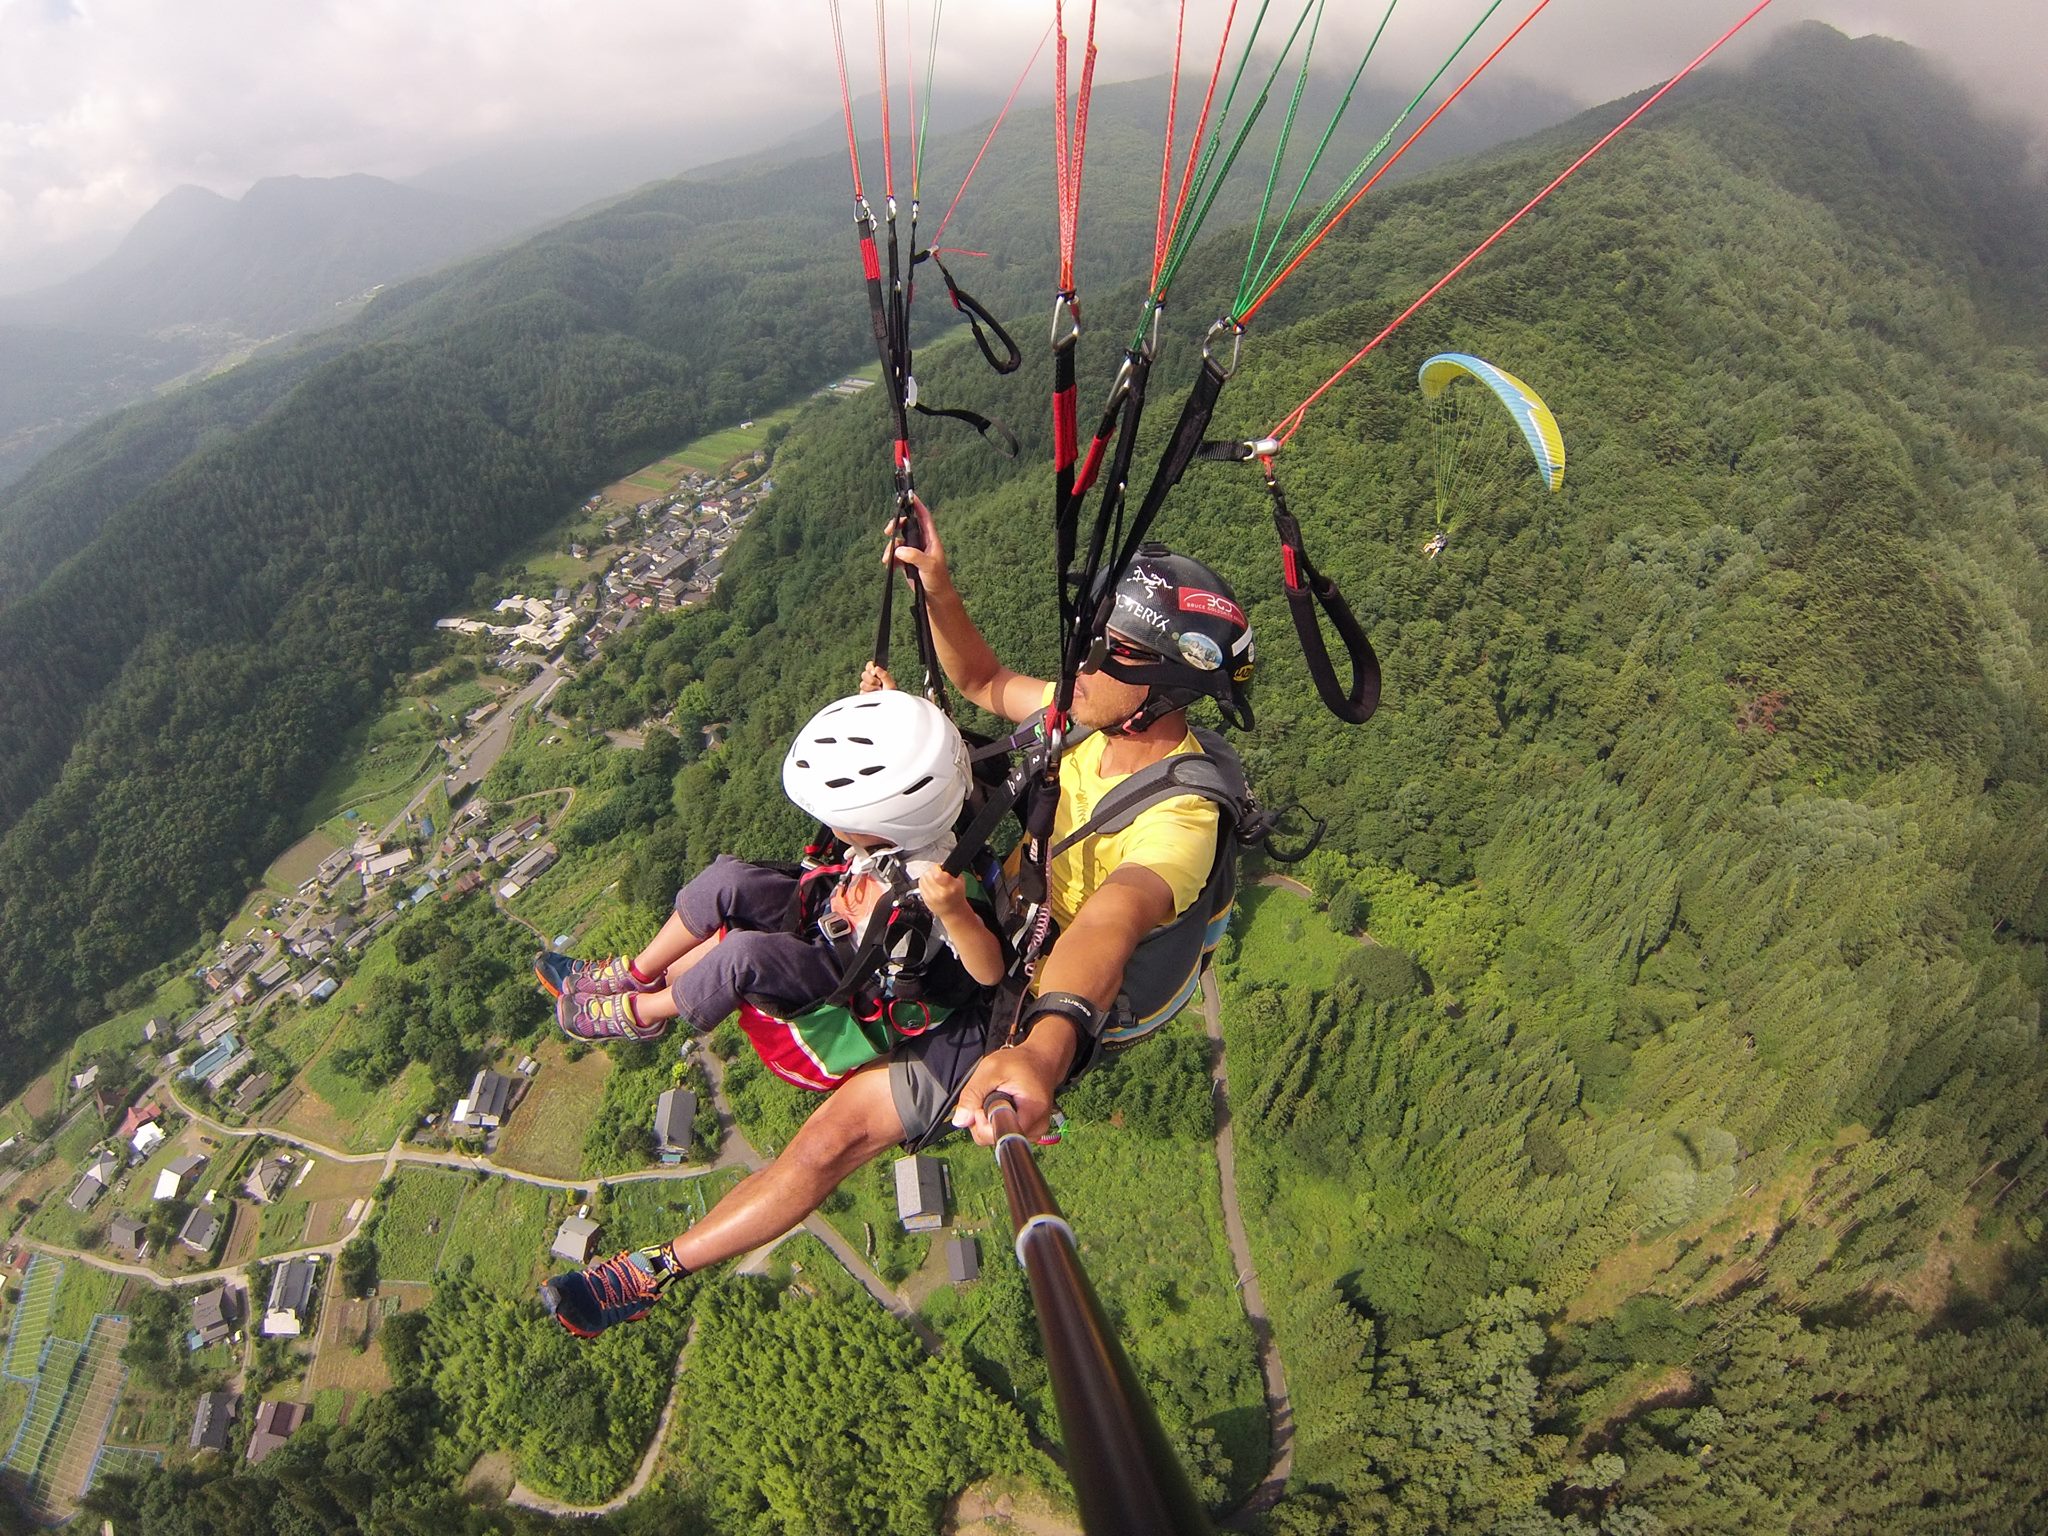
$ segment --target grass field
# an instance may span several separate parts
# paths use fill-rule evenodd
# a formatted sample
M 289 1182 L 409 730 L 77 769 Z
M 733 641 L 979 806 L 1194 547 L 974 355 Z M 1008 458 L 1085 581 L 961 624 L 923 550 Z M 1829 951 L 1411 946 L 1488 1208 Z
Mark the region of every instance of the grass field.
M 332 1010 L 344 1006 L 352 978 L 325 1002 L 309 1008 L 274 1007 L 266 1017 L 271 1021 L 269 1029 L 262 1037 L 264 1043 L 287 1058 L 294 1068 L 302 1069 L 317 1056 L 343 1016 Z
M 1243 982 L 1286 982 L 1316 988 L 1331 987 L 1342 959 L 1357 947 L 1359 940 L 1332 931 L 1327 916 L 1306 899 L 1288 888 L 1253 886 L 1240 890 L 1239 909 L 1231 928 L 1237 939 L 1232 975 Z
M 403 1167 L 395 1174 L 395 1188 L 382 1207 L 377 1228 L 380 1278 L 401 1282 L 430 1283 L 438 1267 L 455 1218 L 468 1187 L 468 1177 L 458 1172 Z
M 0 1450 L 11 1445 L 25 1417 L 30 1400 L 31 1390 L 28 1385 L 16 1381 L 0 1379 Z
M 744 1176 L 740 1170 L 726 1169 L 692 1179 L 644 1180 L 612 1186 L 602 1209 L 592 1211 L 600 1225 L 599 1248 L 604 1253 L 666 1241 L 701 1220 L 706 1211 Z
M 537 1279 L 540 1265 L 553 1236 L 551 1217 L 554 1204 L 547 1190 L 506 1178 L 490 1177 L 470 1187 L 448 1231 L 438 1268 L 450 1272 L 467 1259 L 475 1282 L 510 1298 L 527 1296 Z
M 572 855 L 561 860 L 509 903 L 510 909 L 549 935 L 577 932 L 615 908 L 620 903 L 619 884 L 631 858 L 626 852 L 598 850 L 580 857 Z M 579 810 L 585 806 L 579 795 Z
M 353 1017 L 351 1004 L 327 1042 L 297 1080 L 302 1093 L 282 1118 L 282 1129 L 339 1150 L 362 1153 L 385 1149 L 431 1105 L 431 1074 L 423 1063 L 412 1063 L 391 1082 L 373 1088 L 338 1070 L 333 1063 L 336 1048 L 346 1042 Z M 355 979 L 359 983 L 376 968 L 391 965 L 388 936 L 375 943 Z M 329 999 L 323 1013 L 339 1008 L 348 988 Z
M 753 419 L 748 427 L 736 425 L 700 436 L 662 458 L 626 476 L 604 490 L 606 499 L 629 509 L 650 496 L 673 491 L 679 477 L 691 471 L 714 474 L 737 459 L 763 447 L 773 429 L 791 422 L 806 408 L 823 402 L 807 397 L 770 414 Z M 858 371 L 858 376 L 879 379 L 879 363 Z
M 305 1233 L 309 1209 L 308 1202 L 288 1196 L 262 1209 L 256 1253 L 258 1257 L 268 1257 L 287 1252 L 306 1245 Z
M 98 1315 L 118 1311 L 118 1301 L 127 1282 L 123 1277 L 80 1264 L 73 1264 L 58 1294 L 50 1325 L 51 1335 L 84 1343 Z
M 502 1132 L 493 1160 L 512 1168 L 551 1177 L 575 1178 L 581 1169 L 584 1134 L 601 1101 L 612 1066 L 611 1056 L 603 1050 L 590 1050 L 577 1061 L 568 1061 L 563 1041 L 551 1038 L 532 1052 L 540 1067 L 519 1107 Z
M 323 831 L 315 830 L 299 840 L 278 857 L 265 872 L 262 881 L 264 887 L 282 894 L 293 893 L 316 874 L 319 864 L 344 845 Z
M 378 827 L 403 805 L 412 788 L 439 756 L 436 740 L 444 724 L 415 700 L 407 699 L 350 732 L 334 755 L 334 765 L 308 802 L 301 821 L 309 828 L 322 828 L 339 841 L 352 841 L 356 827 L 340 823 L 343 813 L 355 809 L 363 823 Z

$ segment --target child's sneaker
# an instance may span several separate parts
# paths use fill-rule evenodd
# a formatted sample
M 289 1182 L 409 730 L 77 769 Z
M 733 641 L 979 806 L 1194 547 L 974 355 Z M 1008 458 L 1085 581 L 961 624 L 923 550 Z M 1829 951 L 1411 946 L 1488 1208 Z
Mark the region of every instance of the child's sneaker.
M 616 956 L 595 960 L 578 959 L 550 950 L 543 950 L 536 957 L 533 968 L 540 985 L 553 997 L 560 998 L 567 994 L 602 995 L 632 991 L 652 991 L 659 983 L 642 984 L 632 977 L 627 958 Z
M 584 1270 L 551 1278 L 541 1286 L 541 1300 L 546 1311 L 569 1332 L 581 1338 L 594 1338 L 611 1326 L 644 1318 L 679 1270 L 664 1248 L 659 1246 L 627 1251 L 587 1266 Z
M 611 1039 L 652 1040 L 667 1032 L 668 1019 L 643 1024 L 637 1016 L 634 1007 L 637 992 L 590 995 L 565 990 L 555 1000 L 558 1026 L 571 1037 L 588 1041 Z

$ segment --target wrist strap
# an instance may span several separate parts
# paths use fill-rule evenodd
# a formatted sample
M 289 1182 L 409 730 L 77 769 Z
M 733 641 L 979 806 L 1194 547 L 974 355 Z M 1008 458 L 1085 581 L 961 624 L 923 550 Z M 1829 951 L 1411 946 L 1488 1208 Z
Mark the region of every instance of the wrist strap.
M 1086 997 L 1071 992 L 1048 992 L 1037 997 L 1027 1005 L 1020 1030 L 1026 1035 L 1039 1016 L 1056 1014 L 1073 1021 L 1082 1040 L 1093 1041 L 1098 1037 L 1103 1026 L 1103 1013 Z

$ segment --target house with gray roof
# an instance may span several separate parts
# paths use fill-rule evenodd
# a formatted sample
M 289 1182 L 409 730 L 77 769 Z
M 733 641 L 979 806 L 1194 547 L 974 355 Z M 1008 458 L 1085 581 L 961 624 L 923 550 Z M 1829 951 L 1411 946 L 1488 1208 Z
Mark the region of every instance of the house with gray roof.
M 911 1232 L 933 1230 L 943 1226 L 945 1219 L 944 1169 L 937 1159 L 914 1154 L 898 1160 L 895 1165 L 895 1182 L 899 1219 L 904 1229 Z
M 239 1403 L 236 1394 L 223 1390 L 202 1394 L 198 1402 L 188 1444 L 191 1450 L 225 1451 L 229 1444 L 231 1428 Z
M 192 1299 L 192 1333 L 197 1342 L 195 1348 L 207 1347 L 227 1339 L 237 1324 L 237 1308 L 234 1293 L 224 1286 L 217 1286 Z
M 220 1219 L 208 1206 L 201 1205 L 194 1207 L 179 1233 L 178 1241 L 189 1250 L 202 1255 L 210 1255 L 222 1229 Z
M 654 1130 L 657 1153 L 661 1162 L 667 1164 L 679 1163 L 688 1155 L 694 1140 L 693 1123 L 697 1108 L 697 1095 L 689 1089 L 677 1087 L 666 1090 L 658 1096 L 654 1116 Z
M 132 1259 L 141 1259 L 146 1244 L 144 1224 L 132 1216 L 123 1213 L 114 1217 L 109 1225 L 108 1233 L 110 1245 L 117 1251 Z
M 316 1261 L 309 1256 L 283 1262 L 273 1267 L 270 1291 L 260 1331 L 266 1337 L 284 1336 L 296 1337 L 302 1334 L 310 1318 L 317 1273 Z
M 550 1251 L 553 1255 L 578 1265 L 586 1263 L 594 1246 L 598 1228 L 595 1222 L 584 1216 L 570 1216 L 562 1225 Z

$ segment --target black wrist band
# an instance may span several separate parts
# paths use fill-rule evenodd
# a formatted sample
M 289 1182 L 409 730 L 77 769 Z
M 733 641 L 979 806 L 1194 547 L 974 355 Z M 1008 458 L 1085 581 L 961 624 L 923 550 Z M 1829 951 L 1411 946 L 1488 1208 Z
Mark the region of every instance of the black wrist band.
M 1028 1004 L 1023 1021 L 1023 1028 L 1026 1034 L 1039 1016 L 1053 1013 L 1066 1018 L 1074 1024 L 1081 1038 L 1092 1041 L 1099 1033 L 1102 1023 L 1101 1011 L 1089 1000 L 1081 995 L 1067 992 L 1051 992 L 1040 995 Z

